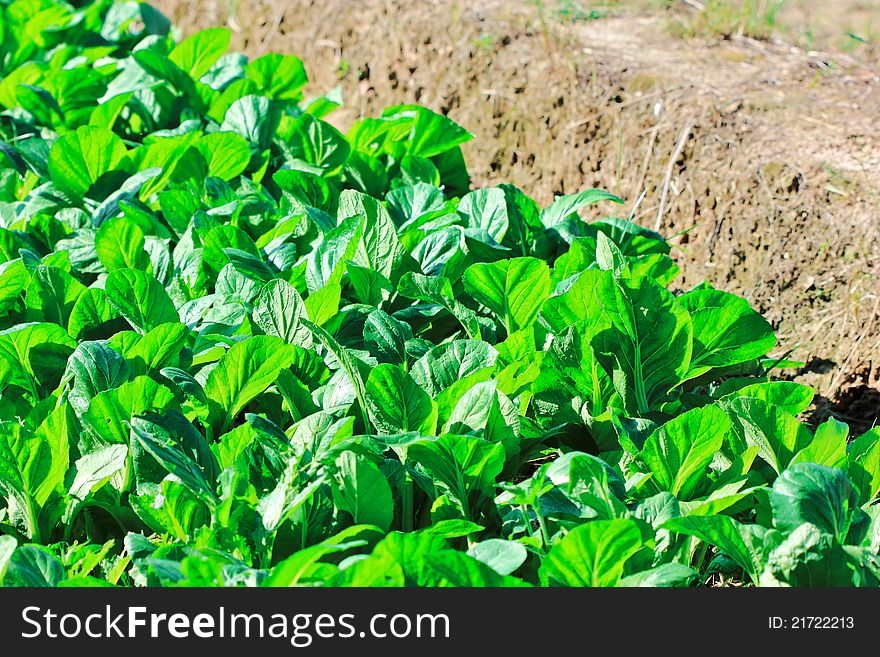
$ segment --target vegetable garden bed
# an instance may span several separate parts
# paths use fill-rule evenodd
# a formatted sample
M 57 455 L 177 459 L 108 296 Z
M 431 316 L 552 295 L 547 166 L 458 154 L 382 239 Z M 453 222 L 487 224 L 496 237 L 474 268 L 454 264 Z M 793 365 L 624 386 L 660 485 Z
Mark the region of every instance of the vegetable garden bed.
M 211 28 L 174 44 L 167 19 L 146 4 L 97 2 L 77 8 L 57 0 L 18 0 L 0 6 L 3 33 L 0 130 L 0 492 L 0 576 L 3 585 L 672 586 L 710 584 L 876 586 L 879 580 L 880 429 L 850 437 L 847 425 L 832 419 L 812 431 L 796 417 L 813 401 L 810 387 L 770 378 L 774 369 L 789 366 L 769 324 L 744 299 L 706 285 L 676 290 L 677 266 L 663 237 L 622 217 L 581 218 L 613 210 L 617 197 L 594 189 L 558 198 L 544 209 L 513 185 L 472 190 L 460 147 L 471 135 L 442 114 L 405 104 L 357 122 L 344 135 L 322 119 L 341 102 L 333 95 L 305 99 L 306 73 L 296 56 L 271 54 L 252 60 L 228 51 L 229 31 Z

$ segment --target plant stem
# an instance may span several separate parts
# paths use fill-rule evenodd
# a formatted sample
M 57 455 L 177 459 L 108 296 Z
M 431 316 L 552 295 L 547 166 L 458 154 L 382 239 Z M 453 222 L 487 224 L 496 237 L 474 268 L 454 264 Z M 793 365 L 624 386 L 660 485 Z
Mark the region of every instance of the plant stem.
M 549 537 L 549 533 L 547 528 L 546 523 L 543 517 L 537 508 L 535 508 L 535 513 L 538 520 L 539 525 L 541 533 L 542 541 L 545 547 L 548 547 L 550 542 Z
M 703 562 L 705 558 L 708 548 L 708 543 L 702 542 L 695 556 L 694 567 L 699 573 L 701 571 Z
M 405 532 L 412 532 L 414 522 L 413 514 L 413 481 L 408 471 L 405 476 L 402 505 L 402 530 Z

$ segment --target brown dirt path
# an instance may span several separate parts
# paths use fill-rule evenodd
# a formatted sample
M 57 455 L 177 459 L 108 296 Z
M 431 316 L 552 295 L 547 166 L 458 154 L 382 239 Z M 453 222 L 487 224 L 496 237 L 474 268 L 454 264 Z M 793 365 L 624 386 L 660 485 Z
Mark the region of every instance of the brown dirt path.
M 706 278 L 724 289 L 744 294 L 778 329 L 782 346 L 795 348 L 793 356 L 809 363 L 796 377 L 819 388 L 817 417 L 830 413 L 866 428 L 877 422 L 880 406 L 880 74 L 867 57 L 859 61 L 846 54 L 807 51 L 781 42 L 736 38 L 685 41 L 669 34 L 663 12 L 638 10 L 584 22 L 560 22 L 530 3 L 508 1 L 461 2 L 420 0 L 239 0 L 233 46 L 254 55 L 274 50 L 302 56 L 316 92 L 342 85 L 346 106 L 331 117 L 340 128 L 398 102 L 419 102 L 452 117 L 476 135 L 464 150 L 477 185 L 511 181 L 545 204 L 555 195 L 593 186 L 611 190 L 634 203 L 643 191 L 646 196 L 635 212 L 638 222 L 672 235 L 687 287 Z M 226 0 L 158 1 L 158 5 L 186 32 L 227 22 Z

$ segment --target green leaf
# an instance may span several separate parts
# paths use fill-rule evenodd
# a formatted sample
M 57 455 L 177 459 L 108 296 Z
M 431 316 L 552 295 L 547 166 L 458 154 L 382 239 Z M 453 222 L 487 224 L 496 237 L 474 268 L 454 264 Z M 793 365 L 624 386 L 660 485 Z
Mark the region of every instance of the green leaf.
M 761 581 L 762 585 L 777 585 L 778 581 L 794 587 L 833 587 L 852 586 L 854 574 L 846 551 L 835 541 L 833 536 L 822 532 L 815 525 L 803 524 L 798 527 L 769 554 Z
M 695 537 L 720 549 L 747 573 L 752 582 L 757 584 L 764 561 L 764 535 L 768 530 L 759 526 L 742 524 L 730 517 L 721 515 L 705 516 L 692 516 L 673 518 L 664 522 L 661 528 L 677 533 Z
M 129 449 L 127 445 L 121 444 L 114 444 L 98 448 L 79 458 L 75 464 L 75 475 L 67 494 L 84 501 L 89 494 L 93 493 L 115 476 L 123 472 L 127 464 Z
M 732 399 L 736 397 L 749 397 L 762 400 L 771 404 L 792 415 L 797 415 L 804 411 L 809 406 L 813 399 L 815 391 L 809 386 L 789 381 L 769 381 L 747 385 L 724 397 L 724 399 Z
M 836 468 L 845 468 L 847 463 L 847 438 L 849 429 L 847 425 L 832 418 L 830 418 L 816 429 L 813 441 L 797 453 L 791 463 L 809 462 Z M 850 475 L 853 482 L 858 488 L 858 483 L 851 472 Z
M 95 236 L 95 247 L 98 257 L 109 273 L 121 269 L 132 269 L 151 272 L 151 265 L 149 257 L 144 248 L 145 244 L 145 235 L 139 226 L 124 217 L 116 217 L 104 222 L 99 228 Z
M 333 491 L 336 504 L 339 509 L 350 514 L 356 524 L 365 524 L 374 525 L 386 531 L 390 528 L 394 514 L 394 505 L 391 488 L 386 478 L 375 464 L 363 456 L 350 451 L 342 453 L 337 460 L 338 473 Z
M 213 485 L 209 482 L 202 468 L 183 451 L 175 438 L 170 434 L 166 428 L 144 418 L 138 417 L 132 419 L 131 423 L 132 437 L 170 473 L 176 477 L 196 495 L 201 499 L 207 502 L 217 502 L 217 497 Z
M 408 324 L 394 318 L 381 310 L 375 310 L 368 315 L 364 325 L 364 341 L 371 353 L 382 363 L 389 363 L 402 365 L 406 363 L 406 341 L 413 339 L 412 330 Z
M 75 131 L 66 133 L 55 142 L 49 153 L 48 168 L 53 182 L 61 191 L 70 195 L 77 200 L 86 197 L 94 184 L 121 164 L 126 155 L 126 149 L 122 140 L 107 128 L 101 127 L 81 126 Z
M 261 290 L 254 304 L 253 317 L 254 323 L 258 326 L 268 335 L 279 337 L 290 344 L 308 348 L 312 347 L 312 338 L 311 331 L 303 324 L 301 320 L 308 317 L 305 303 L 295 288 L 286 281 L 280 279 L 276 279 L 266 283 Z
M 245 68 L 245 73 L 247 77 L 255 82 L 262 95 L 278 100 L 297 101 L 302 98 L 302 88 L 307 84 L 308 80 L 302 61 L 295 56 L 271 53 L 262 56 L 250 62 Z
M 427 158 L 435 156 L 473 138 L 471 134 L 447 117 L 420 106 L 414 105 L 401 105 L 385 108 L 382 116 L 389 117 L 407 116 L 413 118 L 410 130 L 407 150 L 411 154 Z
M 437 422 L 437 405 L 425 391 L 415 382 L 411 376 L 396 365 L 384 363 L 374 368 L 370 373 L 365 386 L 365 397 L 369 414 L 374 427 L 381 433 L 388 434 L 404 433 L 414 431 L 424 435 L 435 434 Z
M 124 351 L 124 357 L 131 362 L 132 370 L 136 375 L 157 373 L 162 369 L 168 367 L 176 367 L 179 363 L 180 355 L 187 343 L 190 333 L 186 326 L 179 323 L 173 322 L 165 324 L 161 324 L 140 337 L 134 345 Z
M 198 80 L 208 72 L 228 49 L 231 37 L 231 31 L 224 27 L 206 29 L 195 33 L 188 37 L 174 48 L 169 55 L 169 59 L 194 80 Z
M 490 566 L 471 555 L 451 550 L 441 550 L 441 551 L 424 555 L 421 586 L 434 587 L 517 587 L 528 586 L 522 580 L 501 574 Z
M 617 203 L 624 203 L 621 199 L 605 191 L 596 189 L 588 189 L 573 194 L 556 197 L 551 205 L 542 211 L 540 216 L 541 222 L 546 228 L 551 228 L 559 225 L 566 219 L 573 216 L 577 216 L 577 212 L 583 208 L 601 201 L 607 200 Z
M 216 367 L 211 370 L 204 385 L 204 391 L 209 400 L 212 420 L 212 425 L 224 432 L 230 429 L 235 418 L 247 404 L 274 382 L 280 370 L 289 367 L 295 358 L 295 349 L 279 338 L 272 336 L 255 336 L 237 343 L 229 349 Z
M 4 587 L 57 587 L 65 578 L 65 572 L 62 563 L 49 553 L 47 549 L 37 545 L 22 545 L 13 554 L 7 565 L 3 581 Z
M 335 357 L 341 365 L 349 379 L 355 391 L 356 398 L 361 410 L 364 427 L 370 428 L 367 402 L 365 396 L 365 384 L 355 359 L 346 348 L 341 345 L 323 328 L 305 319 L 306 324 L 312 332 L 314 337 L 322 343 Z
M 478 438 L 446 434 L 431 440 L 424 440 L 413 443 L 407 448 L 407 461 L 412 460 L 425 468 L 439 486 L 448 492 L 460 508 L 464 519 L 475 520 L 484 504 L 492 498 L 495 480 L 503 468 L 505 456 L 503 446 Z
M 567 290 L 547 299 L 541 312 L 543 318 L 554 332 L 560 333 L 569 326 L 584 321 L 594 324 L 604 317 L 609 323 L 616 310 L 616 297 L 614 277 L 611 272 L 598 269 L 591 269 L 580 273 Z
M 749 361 L 764 355 L 775 346 L 776 340 L 772 327 L 759 313 L 751 309 L 747 300 L 729 293 L 711 289 L 695 289 L 679 297 L 679 301 L 690 314 L 693 324 L 694 347 L 688 377 L 695 377 L 713 367 L 724 367 Z
M 87 411 L 82 417 L 83 421 L 102 442 L 108 444 L 129 442 L 129 423 L 134 416 L 150 411 L 161 412 L 169 410 L 175 406 L 174 396 L 169 389 L 146 376 L 139 376 L 112 389 L 97 394 L 92 398 Z
M 542 582 L 551 586 L 584 587 L 613 587 L 620 583 L 626 562 L 642 545 L 641 533 L 635 520 L 630 519 L 595 520 L 576 527 L 555 544 L 541 563 L 540 574 Z
M 109 274 L 104 285 L 109 302 L 129 323 L 138 332 L 145 333 L 161 324 L 181 321 L 178 313 L 165 288 L 149 273 L 133 269 L 119 269 Z
M 698 572 L 687 566 L 677 563 L 665 563 L 646 570 L 635 573 L 621 579 L 619 583 L 620 587 L 687 587 L 699 576 Z
M 843 470 L 812 463 L 798 463 L 792 465 L 777 478 L 770 493 L 775 527 L 790 533 L 803 523 L 809 523 L 834 536 L 842 543 L 846 537 L 859 501 L 858 493 Z
M 330 285 L 339 284 L 346 270 L 346 261 L 353 259 L 364 230 L 364 223 L 361 217 L 351 216 L 324 235 L 323 239 L 309 255 L 306 270 L 306 281 L 309 291 L 314 291 Z
M 244 172 L 251 160 L 251 152 L 249 143 L 240 135 L 233 132 L 216 132 L 204 136 L 196 143 L 196 147 L 204 159 L 208 167 L 208 176 L 216 177 L 226 181 L 231 181 Z
M 5 573 L 12 556 L 17 547 L 17 540 L 12 536 L 8 535 L 0 536 L 0 586 L 2 586 Z
M 387 278 L 391 277 L 403 254 L 403 248 L 398 238 L 396 228 L 388 212 L 380 202 L 373 198 L 353 190 L 345 190 L 339 195 L 338 220 L 342 222 L 350 217 L 359 217 L 364 225 L 361 244 L 352 257 L 355 262 L 375 271 Z
M 620 281 L 615 288 L 615 306 L 606 306 L 613 327 L 598 334 L 594 341 L 594 348 L 606 371 L 612 374 L 616 389 L 623 399 L 627 410 L 641 416 L 656 408 L 667 396 L 669 392 L 683 381 L 688 371 L 691 356 L 693 328 L 688 313 L 671 293 L 650 279 L 645 278 L 635 282 Z
M 457 211 L 463 217 L 471 233 L 480 239 L 490 244 L 500 244 L 506 235 L 509 225 L 509 219 L 505 195 L 502 189 L 482 188 L 470 192 L 463 197 L 458 206 Z
M 859 492 L 861 503 L 866 504 L 875 500 L 880 490 L 880 428 L 875 427 L 854 440 L 849 446 L 847 454 L 847 470 L 852 481 Z
M 474 312 L 455 299 L 450 282 L 447 278 L 427 276 L 407 271 L 401 278 L 398 288 L 399 294 L 405 297 L 415 299 L 440 306 L 445 309 L 460 322 L 469 337 L 477 339 L 481 337 L 480 325 Z
M 707 406 L 686 412 L 658 428 L 647 440 L 640 456 L 653 475 L 652 480 L 662 491 L 668 491 L 681 500 L 691 500 L 707 481 L 707 468 L 731 431 L 731 424 L 724 412 L 715 406 Z
M 438 345 L 423 355 L 413 366 L 411 372 L 414 380 L 434 398 L 442 392 L 470 375 L 494 367 L 497 357 L 497 351 L 488 343 L 478 340 L 455 340 L 444 344 Z
M 550 290 L 550 272 L 546 263 L 532 257 L 523 257 L 486 264 L 480 263 L 473 265 L 466 270 L 463 277 L 465 289 L 473 298 L 485 305 L 503 322 L 508 334 L 530 326 L 535 320 Z
M 527 550 L 523 544 L 514 541 L 499 539 L 488 539 L 475 544 L 468 550 L 467 554 L 488 566 L 497 573 L 501 575 L 510 575 L 524 563 L 528 555 Z
M 223 122 L 220 128 L 221 132 L 235 132 L 259 149 L 267 147 L 270 143 L 277 124 L 277 117 L 271 105 L 271 100 L 265 97 L 252 95 L 247 95 L 234 101 L 226 111 Z
M 54 323 L 63 326 L 67 325 L 77 300 L 86 292 L 86 287 L 61 268 L 52 266 L 38 265 L 32 273 L 31 280 L 26 289 L 26 304 L 30 318 Z
M 63 371 L 69 357 L 76 345 L 64 329 L 56 324 L 47 323 L 20 324 L 0 332 L 0 381 L 17 384 L 32 393 L 35 400 L 40 399 L 39 385 L 46 385 Z
M 120 316 L 115 307 L 110 303 L 104 290 L 97 288 L 87 288 L 78 298 L 71 311 L 67 326 L 68 332 L 74 339 L 81 339 L 91 331 Z
M 341 168 L 347 158 L 351 148 L 343 135 L 332 125 L 305 112 L 292 121 L 286 129 L 282 147 L 287 159 L 296 164 L 305 164 L 307 168 L 312 168 L 317 172 L 334 172 Z
M 758 399 L 746 397 L 737 397 L 722 405 L 728 414 L 739 443 L 737 451 L 742 452 L 746 446 L 755 445 L 759 447 L 759 456 L 769 464 L 777 473 L 781 473 L 791 462 L 795 454 L 812 442 L 812 436 L 808 428 L 790 414 L 773 405 Z

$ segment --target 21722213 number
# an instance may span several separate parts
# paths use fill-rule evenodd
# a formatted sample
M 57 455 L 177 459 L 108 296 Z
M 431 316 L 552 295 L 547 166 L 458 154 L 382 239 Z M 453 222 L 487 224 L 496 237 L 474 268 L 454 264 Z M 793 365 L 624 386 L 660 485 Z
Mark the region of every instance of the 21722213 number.
M 768 619 L 768 628 L 773 629 L 854 629 L 855 626 L 854 617 L 848 616 L 792 616 L 787 618 L 776 616 L 770 616 Z

